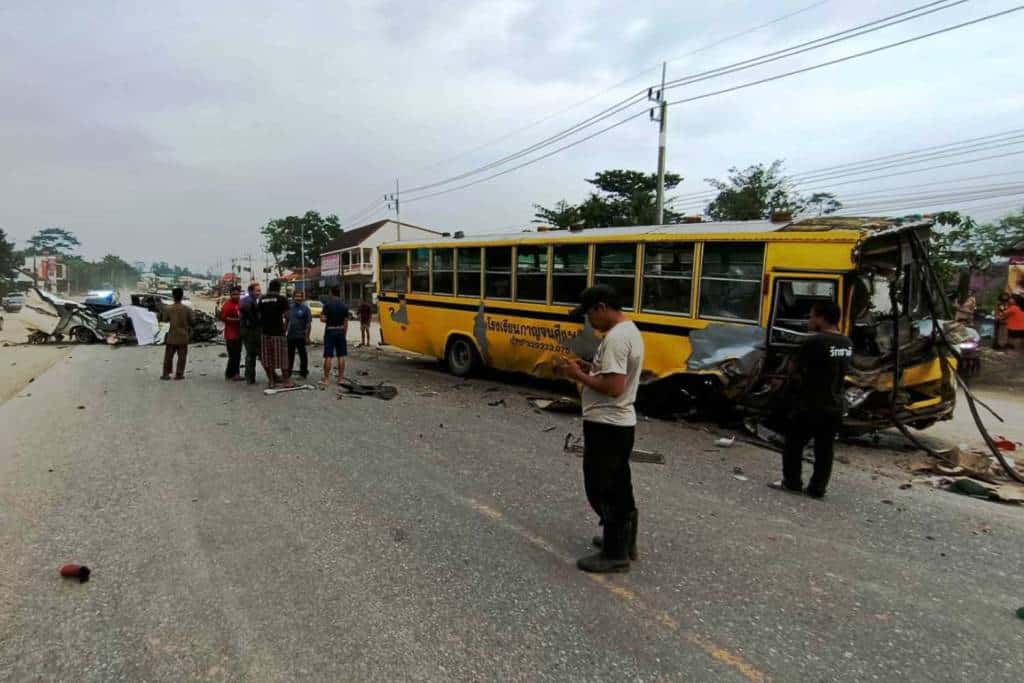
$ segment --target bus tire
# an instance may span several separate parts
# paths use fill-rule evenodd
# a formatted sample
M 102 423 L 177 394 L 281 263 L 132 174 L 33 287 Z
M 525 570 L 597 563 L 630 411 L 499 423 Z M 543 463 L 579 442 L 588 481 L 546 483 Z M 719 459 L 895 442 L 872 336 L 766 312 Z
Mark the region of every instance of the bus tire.
M 458 377 L 466 377 L 474 373 L 480 366 L 480 357 L 472 341 L 463 336 L 454 336 L 448 342 L 445 354 L 445 362 L 450 372 Z

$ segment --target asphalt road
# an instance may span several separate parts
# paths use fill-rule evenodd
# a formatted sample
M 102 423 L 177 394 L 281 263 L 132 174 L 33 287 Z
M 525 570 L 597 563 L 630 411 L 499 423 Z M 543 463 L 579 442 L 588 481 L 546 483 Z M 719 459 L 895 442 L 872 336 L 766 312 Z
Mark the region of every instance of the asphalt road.
M 1013 614 L 1024 602 L 1024 511 L 901 482 L 853 465 L 838 465 L 833 488 L 824 502 L 769 491 L 763 483 L 777 475 L 777 456 L 745 445 L 715 450 L 714 435 L 694 425 L 643 421 L 637 445 L 666 453 L 666 465 L 635 464 L 634 478 L 641 509 L 640 560 L 628 575 L 591 578 L 573 567 L 597 528 L 583 497 L 579 458 L 560 449 L 566 432 L 579 433 L 578 417 L 533 413 L 523 398 L 537 388 L 487 379 L 460 382 L 426 363 L 368 353 L 349 362 L 359 379 L 392 382 L 401 391 L 394 401 L 339 399 L 330 390 L 265 397 L 257 388 L 224 383 L 218 347 L 194 348 L 187 382 L 158 382 L 161 349 L 80 347 L 0 408 L 0 680 L 366 680 L 1019 681 L 1024 675 L 1024 622 Z M 89 564 L 94 578 L 84 585 L 57 577 L 57 567 L 68 560 Z

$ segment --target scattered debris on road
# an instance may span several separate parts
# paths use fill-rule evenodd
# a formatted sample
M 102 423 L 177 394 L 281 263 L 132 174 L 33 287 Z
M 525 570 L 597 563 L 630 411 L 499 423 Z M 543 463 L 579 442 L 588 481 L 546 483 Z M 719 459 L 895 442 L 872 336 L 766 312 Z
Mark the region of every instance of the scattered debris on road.
M 503 399 L 499 399 L 494 401 L 488 402 L 488 406 L 495 407 L 501 406 L 505 406 L 507 402 Z
M 580 414 L 582 410 L 580 400 L 563 396 L 554 399 L 543 397 L 527 397 L 527 402 L 533 407 L 537 409 L 549 412 Z
M 398 392 L 397 387 L 381 383 L 377 385 L 367 385 L 345 378 L 339 384 L 339 395 L 343 392 L 354 397 L 367 396 L 372 396 L 384 400 L 391 400 L 397 396 Z
M 73 563 L 68 563 L 59 568 L 59 572 L 62 577 L 69 578 L 77 578 L 81 584 L 88 581 L 91 573 L 91 570 L 86 566 Z
M 716 446 L 724 448 L 728 448 L 733 446 L 736 440 L 735 436 L 730 437 L 722 437 L 718 439 L 714 442 Z
M 282 393 L 298 391 L 315 390 L 315 386 L 308 384 L 303 385 L 298 385 L 293 387 L 273 388 L 268 388 L 263 391 L 264 395 L 271 396 Z
M 665 459 L 663 454 L 653 451 L 642 449 L 633 449 L 630 456 L 630 460 L 634 462 L 642 462 L 656 464 L 665 464 Z M 572 433 L 567 433 L 564 441 L 563 448 L 565 452 L 575 453 L 578 457 L 582 457 L 584 451 L 583 438 L 574 436 Z
M 998 485 L 991 484 L 967 477 L 959 477 L 952 480 L 948 485 L 948 490 L 970 496 L 1000 502 L 1018 504 L 1024 503 L 1024 488 L 1015 485 L 1005 484 Z

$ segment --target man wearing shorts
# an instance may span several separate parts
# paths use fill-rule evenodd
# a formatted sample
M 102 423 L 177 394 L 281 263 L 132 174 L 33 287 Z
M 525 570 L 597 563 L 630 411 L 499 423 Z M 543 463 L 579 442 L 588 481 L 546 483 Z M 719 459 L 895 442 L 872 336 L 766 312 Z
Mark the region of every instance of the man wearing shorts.
M 268 286 L 268 293 L 259 300 L 258 309 L 261 331 L 261 342 L 260 357 L 268 379 L 269 388 L 274 388 L 280 381 L 287 387 L 295 386 L 290 379 L 290 371 L 286 335 L 285 337 L 286 321 L 290 306 L 287 299 L 281 292 L 281 282 L 275 279 Z M 278 379 L 277 370 L 281 370 L 282 378 Z
M 319 319 L 325 324 L 324 341 L 324 360 L 322 385 L 330 382 L 332 359 L 337 357 L 337 380 L 340 385 L 343 378 L 347 353 L 347 331 L 349 315 L 349 309 L 340 298 L 340 287 L 335 286 L 331 288 L 331 297 L 323 308 Z

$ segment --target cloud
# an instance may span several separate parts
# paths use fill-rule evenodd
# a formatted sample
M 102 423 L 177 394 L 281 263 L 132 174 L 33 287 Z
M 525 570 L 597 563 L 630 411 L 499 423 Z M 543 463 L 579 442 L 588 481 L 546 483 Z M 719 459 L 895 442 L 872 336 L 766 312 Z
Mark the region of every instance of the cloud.
M 657 0 L 638 6 L 603 0 L 524 0 L 295 2 L 250 1 L 137 3 L 19 2 L 0 5 L 0 39 L 6 47 L 0 73 L 1 226 L 21 241 L 42 225 L 61 224 L 79 234 L 85 253 L 206 265 L 258 248 L 258 227 L 273 217 L 314 209 L 348 216 L 391 189 L 397 175 L 405 188 L 457 175 L 535 142 L 653 84 L 664 59 L 673 78 L 757 55 L 891 13 L 891 2 L 829 3 L 708 49 L 708 45 L 812 4 L 810 0 L 708 3 Z M 702 177 L 723 175 L 727 168 L 785 157 L 791 170 L 803 170 L 1016 127 L 1023 98 L 1016 93 L 1019 19 L 1013 18 L 803 76 L 671 109 L 669 119 L 669 167 L 687 177 L 679 193 L 703 189 Z M 402 217 L 426 225 L 474 232 L 530 222 L 533 203 L 581 199 L 589 188 L 583 180 L 602 168 L 655 168 L 657 128 L 642 117 L 601 137 L 499 179 L 435 199 L 408 203 Z M 680 98 L 852 51 L 980 14 L 967 5 L 928 20 L 759 70 L 677 90 Z

